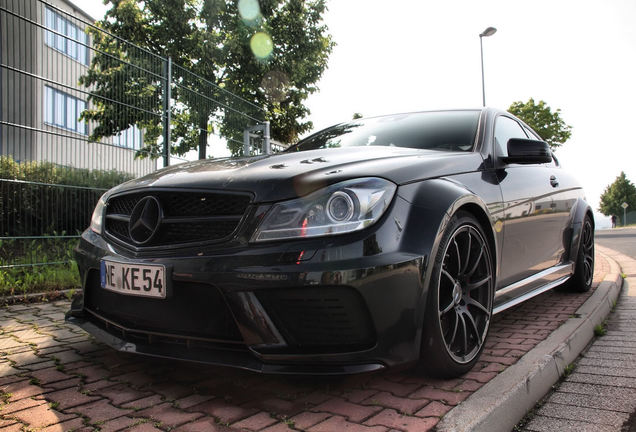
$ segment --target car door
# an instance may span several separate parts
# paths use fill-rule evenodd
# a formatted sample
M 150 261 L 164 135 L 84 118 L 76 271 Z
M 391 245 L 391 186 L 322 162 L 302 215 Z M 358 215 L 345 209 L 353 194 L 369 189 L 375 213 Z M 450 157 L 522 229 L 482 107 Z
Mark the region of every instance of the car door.
M 502 160 L 507 154 L 507 143 L 510 138 L 529 138 L 521 125 L 513 118 L 501 115 L 495 119 L 493 145 L 496 156 L 497 171 L 503 198 L 502 217 L 504 238 L 501 254 L 501 265 L 497 284 L 499 288 L 507 286 L 554 266 L 558 260 L 556 250 L 563 247 L 561 215 L 557 212 L 553 197 L 558 184 L 555 180 L 547 164 L 507 164 Z
M 556 263 L 560 263 L 567 259 L 572 259 L 569 255 L 569 249 L 571 238 L 571 231 L 577 199 L 581 196 L 580 183 L 572 176 L 562 169 L 556 157 L 553 154 L 553 161 L 544 165 L 549 173 L 552 190 L 551 198 L 552 218 L 556 226 L 557 235 L 549 239 L 551 243 L 550 249 L 552 254 L 551 261 Z M 524 125 L 524 130 L 531 139 L 541 139 L 538 135 Z

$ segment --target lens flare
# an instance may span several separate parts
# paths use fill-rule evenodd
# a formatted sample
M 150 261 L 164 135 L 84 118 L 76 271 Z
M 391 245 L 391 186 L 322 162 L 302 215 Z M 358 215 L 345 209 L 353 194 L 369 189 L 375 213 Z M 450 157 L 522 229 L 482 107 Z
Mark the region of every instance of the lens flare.
M 238 0 L 238 10 L 240 15 L 243 20 L 248 21 L 254 21 L 259 18 L 261 14 L 259 5 L 257 0 Z
M 273 43 L 271 37 L 267 34 L 263 32 L 256 32 L 252 37 L 250 41 L 250 46 L 253 53 L 257 58 L 261 59 L 265 59 L 269 57 L 272 53 L 273 49 Z

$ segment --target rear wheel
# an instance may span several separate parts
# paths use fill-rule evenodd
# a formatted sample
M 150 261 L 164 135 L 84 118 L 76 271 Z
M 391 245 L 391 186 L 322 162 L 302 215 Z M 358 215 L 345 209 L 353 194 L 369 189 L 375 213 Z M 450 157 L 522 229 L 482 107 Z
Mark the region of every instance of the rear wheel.
M 568 290 L 578 292 L 586 292 L 591 288 L 593 279 L 594 269 L 594 230 L 590 216 L 586 214 L 581 231 L 581 237 L 577 254 L 575 266 L 575 272 L 565 285 Z
M 443 236 L 434 264 L 427 306 L 420 364 L 420 369 L 427 374 L 445 377 L 457 376 L 469 371 L 476 362 L 483 349 L 491 318 L 494 292 L 494 276 L 490 246 L 477 220 L 470 213 L 458 212 L 451 220 Z

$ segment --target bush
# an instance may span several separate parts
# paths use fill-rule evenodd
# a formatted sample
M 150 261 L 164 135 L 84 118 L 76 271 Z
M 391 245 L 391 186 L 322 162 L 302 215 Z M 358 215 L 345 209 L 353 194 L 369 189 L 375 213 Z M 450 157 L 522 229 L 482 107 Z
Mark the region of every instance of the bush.
M 76 235 L 85 229 L 89 224 L 92 211 L 99 197 L 105 190 L 130 179 L 129 175 L 114 170 L 104 171 L 62 167 L 49 162 L 36 161 L 17 163 L 12 158 L 4 156 L 0 158 L 0 177 L 2 184 L 2 197 L 0 201 L 0 213 L 2 220 L 0 224 L 0 236 L 7 237 L 40 236 L 64 232 L 70 235 Z
M 68 185 L 92 188 L 108 189 L 133 178 L 131 175 L 114 170 L 92 170 L 61 166 L 50 162 L 42 161 L 15 162 L 10 156 L 0 156 L 0 179 L 6 179 L 19 180 L 52 184 Z

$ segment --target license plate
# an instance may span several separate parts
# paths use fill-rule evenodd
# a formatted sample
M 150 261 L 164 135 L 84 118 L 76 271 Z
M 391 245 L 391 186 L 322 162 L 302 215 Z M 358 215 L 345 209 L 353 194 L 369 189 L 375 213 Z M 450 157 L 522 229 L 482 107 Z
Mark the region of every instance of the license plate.
M 102 260 L 100 265 L 101 287 L 121 294 L 166 299 L 166 273 L 164 265 L 150 265 L 134 263 L 125 263 L 114 261 Z

